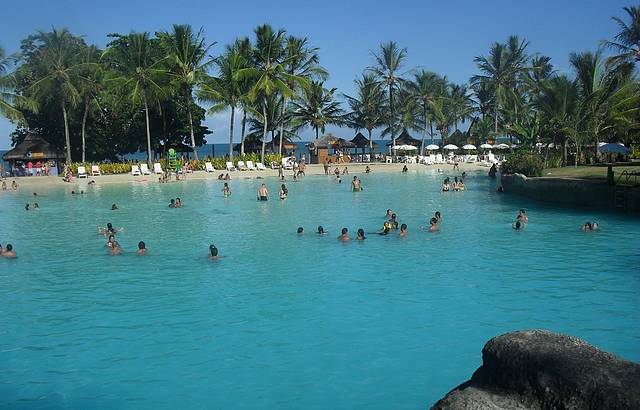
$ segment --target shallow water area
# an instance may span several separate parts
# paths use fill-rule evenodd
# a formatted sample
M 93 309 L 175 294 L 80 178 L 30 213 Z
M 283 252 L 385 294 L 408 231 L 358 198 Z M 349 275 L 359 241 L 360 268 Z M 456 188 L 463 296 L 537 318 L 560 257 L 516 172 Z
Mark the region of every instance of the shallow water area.
M 0 408 L 323 408 L 424 409 L 469 377 L 481 363 L 481 348 L 490 337 L 512 330 L 538 327 L 570 334 L 631 360 L 640 361 L 640 238 L 640 220 L 624 215 L 558 207 L 496 192 L 497 182 L 478 172 L 469 172 L 466 192 L 439 192 L 443 176 L 430 169 L 416 168 L 407 173 L 358 174 L 365 191 L 351 192 L 349 175 L 339 185 L 333 177 L 309 176 L 297 183 L 287 179 L 288 200 L 277 200 L 278 181 L 274 178 L 230 180 L 231 198 L 222 198 L 222 182 L 213 180 L 158 184 L 154 179 L 122 184 L 72 184 L 39 189 L 37 200 L 26 186 L 17 192 L 0 192 L 0 244 L 12 243 L 20 258 L 0 261 Z M 377 235 L 389 207 L 410 227 L 407 238 Z M 110 257 L 96 228 L 110 222 L 125 229 L 116 236 L 125 253 Z M 360 226 L 367 232 L 367 240 L 342 243 L 335 239 L 343 226 L 353 235 Z M 430 233 L 420 230 L 437 209 L 443 213 L 441 232 Z M 523 232 L 510 229 L 520 207 L 526 208 L 531 222 Z M 265 181 L 273 198 L 267 202 L 256 202 L 256 189 Z M 597 220 L 602 230 L 586 234 L 578 228 L 587 220 Z M 207 258 L 208 245 L 214 243 L 223 257 L 213 262 Z M 147 242 L 148 257 L 134 255 L 139 240 Z M 183 208 L 167 208 L 170 198 L 182 197 Z M 39 202 L 40 210 L 24 211 L 24 203 Z M 330 234 L 321 237 L 313 232 L 321 224 Z M 84 189 L 85 195 L 71 195 L 71 190 Z M 305 235 L 296 235 L 297 226 L 305 227 Z M 111 212 L 112 202 L 121 209 Z

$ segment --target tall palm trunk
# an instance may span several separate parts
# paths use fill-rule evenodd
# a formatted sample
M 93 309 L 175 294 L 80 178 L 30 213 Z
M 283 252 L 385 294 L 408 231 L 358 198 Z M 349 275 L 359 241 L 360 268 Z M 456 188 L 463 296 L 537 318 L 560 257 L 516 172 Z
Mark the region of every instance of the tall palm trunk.
M 369 154 L 370 156 L 369 161 L 371 161 L 372 156 L 373 152 L 373 148 L 372 133 L 372 129 L 368 129 L 369 139 Z
M 146 127 L 147 141 L 148 163 L 149 167 L 153 166 L 152 165 L 151 139 L 150 132 L 149 116 L 148 105 L 145 97 L 144 104 L 145 111 Z
M 247 117 L 246 109 L 243 109 L 243 115 L 241 131 L 241 140 L 240 155 L 244 157 L 245 151 L 245 146 L 244 148 L 245 138 L 245 133 Z
M 82 142 L 82 161 L 84 164 L 85 160 L 85 153 L 86 149 L 85 148 L 85 144 L 86 138 L 85 140 L 86 130 L 86 124 L 90 103 L 90 102 L 89 98 L 85 99 L 85 107 L 83 115 L 82 124 L 81 134 Z
M 280 128 L 279 132 L 280 136 L 279 147 L 278 151 L 279 155 L 282 155 L 283 142 L 284 136 L 284 120 L 285 108 L 286 98 L 282 96 L 282 102 L 280 124 Z
M 315 128 L 316 140 L 319 138 L 319 131 L 318 127 L 313 127 Z
M 190 104 L 190 100 L 188 103 L 188 109 L 187 109 L 190 128 L 191 145 L 194 154 L 194 158 L 197 162 L 198 158 L 198 154 L 196 148 L 194 131 L 192 117 Z
M 430 120 L 429 123 L 430 130 L 430 134 L 431 144 L 434 144 L 434 136 L 433 121 Z
M 393 94 L 392 89 L 392 84 L 389 84 L 388 87 L 389 96 L 390 110 L 390 127 L 391 137 L 393 145 L 393 147 L 397 146 L 396 145 L 395 130 L 394 124 L 395 120 L 394 115 Z M 398 151 L 394 148 L 393 149 L 393 155 L 396 156 Z
M 68 165 L 72 164 L 71 163 L 71 152 L 70 139 L 67 114 L 66 108 L 64 100 L 62 103 L 62 107 L 64 124 L 65 133 L 66 151 L 66 160 Z
M 266 101 L 264 101 L 263 106 L 262 112 L 263 116 L 263 135 L 262 139 L 261 156 L 261 163 L 265 164 L 264 163 L 265 152 L 267 133 L 267 129 L 268 125 L 267 122 Z
M 495 103 L 494 114 L 494 132 L 496 135 L 497 138 L 498 126 L 498 113 L 499 107 L 497 102 Z
M 422 139 L 421 144 L 420 155 L 424 155 L 425 143 L 426 136 L 427 132 L 427 109 L 428 108 L 424 107 L 424 117 L 425 123 L 424 125 Z
M 232 106 L 231 108 L 230 121 L 229 152 L 229 158 L 231 162 L 233 155 L 233 147 L 234 127 L 235 107 L 236 106 Z

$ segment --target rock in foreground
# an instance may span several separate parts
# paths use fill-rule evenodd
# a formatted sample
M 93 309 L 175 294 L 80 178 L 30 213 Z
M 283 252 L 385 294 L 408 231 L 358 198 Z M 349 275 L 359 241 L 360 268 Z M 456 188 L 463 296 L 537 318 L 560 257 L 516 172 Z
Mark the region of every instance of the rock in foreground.
M 483 364 L 475 372 L 470 380 L 455 388 L 433 406 L 435 410 L 463 409 L 640 409 L 640 365 L 600 350 L 577 338 L 541 330 L 532 330 L 509 333 L 491 339 L 483 349 Z

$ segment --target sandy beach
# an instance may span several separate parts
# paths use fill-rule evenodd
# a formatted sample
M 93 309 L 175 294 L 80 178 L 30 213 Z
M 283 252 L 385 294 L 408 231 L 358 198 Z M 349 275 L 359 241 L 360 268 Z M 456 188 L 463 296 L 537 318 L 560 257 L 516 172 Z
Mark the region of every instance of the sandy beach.
M 400 173 L 404 165 L 408 166 L 409 172 L 420 170 L 434 170 L 441 169 L 447 174 L 452 174 L 453 164 L 441 164 L 431 165 L 395 163 L 391 164 L 379 163 L 371 164 L 342 164 L 338 165 L 341 172 L 347 166 L 350 175 L 364 174 L 367 165 L 373 174 L 381 172 L 390 173 L 396 172 Z M 223 170 L 217 170 L 211 174 L 204 171 L 195 171 L 187 176 L 186 181 L 197 180 L 216 179 L 220 173 L 230 173 L 231 180 L 246 179 L 277 178 L 278 174 L 278 169 L 268 169 L 263 171 L 236 171 L 230 172 Z M 71 184 L 85 184 L 93 179 L 99 184 L 110 183 L 157 182 L 158 177 L 154 175 L 138 176 L 134 177 L 129 174 L 116 174 L 114 175 L 104 175 L 79 179 L 75 177 Z M 68 186 L 69 184 L 63 181 L 62 176 L 50 177 L 14 177 L 6 178 L 7 181 L 16 180 L 20 186 L 53 186 L 57 185 Z M 306 165 L 306 175 L 324 175 L 324 166 L 320 164 Z M 460 163 L 460 171 L 488 170 L 488 168 L 476 164 Z M 286 179 L 291 179 L 292 170 L 285 170 Z M 336 169 L 333 165 L 331 172 Z

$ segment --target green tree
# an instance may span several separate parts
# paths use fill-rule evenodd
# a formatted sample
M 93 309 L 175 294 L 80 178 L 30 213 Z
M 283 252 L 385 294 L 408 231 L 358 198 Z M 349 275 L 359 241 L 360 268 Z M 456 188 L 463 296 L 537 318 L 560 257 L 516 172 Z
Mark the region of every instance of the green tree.
M 141 106 L 144 110 L 145 116 L 148 162 L 152 165 L 151 133 L 150 129 L 149 106 L 157 104 L 162 97 L 167 94 L 167 85 L 165 81 L 167 77 L 167 72 L 162 65 L 166 57 L 159 56 L 149 37 L 149 33 L 131 33 L 127 35 L 113 34 L 113 39 L 108 45 L 103 57 L 107 65 L 111 69 L 107 81 L 115 91 L 126 97 L 135 106 Z
M 422 121 L 422 133 L 421 148 L 420 153 L 424 152 L 426 136 L 429 129 L 432 145 L 434 142 L 434 133 L 433 129 L 434 113 L 434 109 L 436 100 L 442 97 L 442 91 L 445 87 L 445 80 L 437 74 L 429 71 L 422 70 L 415 74 L 413 80 L 408 82 L 407 86 L 413 97 L 419 102 L 420 108 L 420 113 Z
M 357 97 L 345 96 L 350 107 L 351 111 L 349 118 L 350 123 L 356 130 L 365 129 L 368 131 L 370 154 L 373 152 L 373 144 L 372 131 L 377 128 L 383 126 L 385 122 L 386 101 L 385 90 L 381 84 L 373 73 L 363 73 L 362 78 L 355 80 L 357 91 Z
M 610 61 L 614 63 L 627 62 L 640 62 L 640 6 L 623 7 L 623 9 L 627 14 L 630 21 L 627 24 L 622 18 L 616 17 L 611 18 L 618 24 L 620 30 L 613 41 L 605 41 L 604 44 L 611 49 L 616 50 L 619 54 L 611 57 Z
M 30 86 L 29 91 L 32 97 L 41 105 L 51 102 L 58 105 L 63 119 L 66 150 L 66 162 L 71 164 L 71 147 L 69 127 L 68 109 L 75 106 L 80 102 L 81 98 L 78 88 L 78 74 L 80 67 L 77 57 L 83 45 L 82 40 L 74 36 L 66 29 L 54 29 L 50 32 L 39 31 L 32 39 L 36 50 L 32 52 L 34 73 L 36 79 Z
M 386 85 L 388 92 L 388 103 L 389 113 L 388 117 L 390 134 L 394 146 L 396 145 L 395 124 L 396 119 L 394 102 L 394 93 L 399 87 L 404 80 L 399 72 L 405 62 L 407 54 L 407 48 L 400 49 L 396 43 L 392 41 L 390 42 L 381 44 L 377 53 L 372 53 L 377 64 L 369 69 L 377 75 L 381 82 Z
M 202 28 L 195 34 L 190 25 L 173 25 L 173 30 L 171 33 L 165 32 L 159 33 L 158 36 L 165 46 L 168 51 L 168 56 L 170 61 L 169 70 L 170 75 L 174 78 L 175 86 L 181 95 L 186 101 L 187 112 L 190 129 L 191 145 L 195 159 L 198 160 L 194 130 L 192 113 L 190 108 L 193 101 L 194 89 L 201 85 L 207 68 L 211 61 L 208 57 L 208 53 L 210 49 L 215 43 L 207 45 L 204 36 Z
M 78 89 L 84 107 L 83 112 L 81 130 L 81 149 L 82 147 L 81 160 L 84 164 L 86 160 L 86 126 L 92 104 L 93 105 L 99 106 L 99 98 L 100 94 L 103 90 L 103 71 L 100 62 L 101 51 L 96 46 L 90 46 L 83 49 L 81 53 L 81 57 L 82 65 L 78 73 L 79 84 Z
M 29 109 L 33 111 L 37 110 L 37 104 L 32 100 L 22 95 L 15 92 L 16 81 L 14 75 L 7 73 L 16 60 L 16 56 L 6 56 L 5 50 L 0 47 L 0 114 L 10 120 L 18 122 L 24 122 L 24 116 L 20 108 Z
M 315 130 L 316 140 L 319 136 L 319 132 L 324 133 L 327 125 L 341 125 L 346 123 L 345 113 L 338 102 L 333 99 L 337 88 L 325 89 L 322 82 L 313 82 L 302 90 L 302 95 L 295 100 L 291 102 L 292 110 L 292 117 L 298 127 L 309 126 Z

